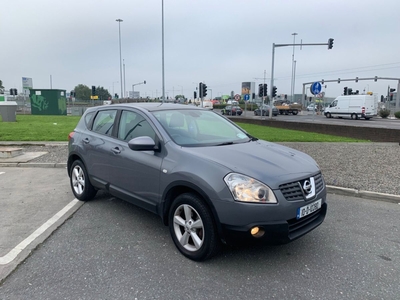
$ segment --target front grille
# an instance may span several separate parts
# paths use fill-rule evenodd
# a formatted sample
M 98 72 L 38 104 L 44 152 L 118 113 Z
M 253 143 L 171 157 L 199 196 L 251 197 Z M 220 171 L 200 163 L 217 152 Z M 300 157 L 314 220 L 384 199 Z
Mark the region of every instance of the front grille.
M 286 200 L 288 201 L 305 200 L 304 194 L 302 189 L 302 185 L 304 181 L 309 178 L 305 178 L 299 181 L 288 183 L 280 185 L 279 188 Z M 315 190 L 316 194 L 317 194 L 322 191 L 324 187 L 324 183 L 323 178 L 321 173 L 318 174 L 314 176 L 315 186 Z

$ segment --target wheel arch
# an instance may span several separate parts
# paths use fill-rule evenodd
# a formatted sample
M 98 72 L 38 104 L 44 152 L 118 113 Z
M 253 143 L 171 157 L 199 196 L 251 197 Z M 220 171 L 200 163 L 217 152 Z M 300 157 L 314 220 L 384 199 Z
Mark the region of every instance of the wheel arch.
M 184 181 L 179 181 L 172 183 L 166 188 L 162 199 L 161 206 L 159 209 L 159 213 L 165 226 L 168 226 L 168 217 L 169 211 L 175 198 L 182 194 L 187 193 L 191 193 L 195 194 L 201 198 L 209 209 L 212 215 L 212 218 L 217 228 L 219 236 L 222 237 L 222 228 L 219 220 L 218 215 L 212 202 L 206 193 L 201 189 L 197 186 L 192 183 Z
M 74 162 L 74 161 L 79 160 L 84 164 L 85 168 L 87 167 L 85 162 L 80 155 L 74 152 L 69 155 L 67 163 L 67 172 L 69 177 L 70 175 L 70 173 L 71 167 Z

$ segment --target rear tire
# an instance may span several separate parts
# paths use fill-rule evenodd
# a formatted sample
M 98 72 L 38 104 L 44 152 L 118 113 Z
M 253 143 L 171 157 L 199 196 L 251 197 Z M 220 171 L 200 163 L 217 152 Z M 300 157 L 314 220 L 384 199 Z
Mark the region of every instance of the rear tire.
M 81 160 L 75 160 L 72 164 L 70 171 L 70 183 L 74 196 L 78 199 L 82 201 L 87 201 L 92 199 L 96 196 L 97 191 L 90 182 L 85 166 Z
M 351 119 L 355 120 L 359 119 L 358 118 L 357 114 L 353 113 L 352 115 L 351 113 Z
M 328 112 L 327 114 L 326 112 L 326 117 L 329 118 L 333 117 L 330 115 L 332 114 Z
M 218 235 L 216 226 L 211 213 L 208 207 L 204 203 L 200 197 L 191 193 L 185 193 L 177 197 L 174 201 L 169 212 L 169 227 L 171 236 L 176 246 L 181 253 L 188 258 L 195 261 L 202 261 L 212 257 L 220 250 L 220 241 Z

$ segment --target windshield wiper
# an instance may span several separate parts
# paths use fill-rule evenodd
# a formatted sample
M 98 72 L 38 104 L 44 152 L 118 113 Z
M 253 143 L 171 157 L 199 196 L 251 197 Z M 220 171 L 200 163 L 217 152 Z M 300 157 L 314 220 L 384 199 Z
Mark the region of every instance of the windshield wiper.
M 215 145 L 218 146 L 231 145 L 235 143 L 231 141 L 229 142 L 225 142 Z
M 250 138 L 249 142 L 252 141 L 257 141 L 258 139 L 258 138 L 251 136 L 253 135 L 248 134 L 246 135 Z

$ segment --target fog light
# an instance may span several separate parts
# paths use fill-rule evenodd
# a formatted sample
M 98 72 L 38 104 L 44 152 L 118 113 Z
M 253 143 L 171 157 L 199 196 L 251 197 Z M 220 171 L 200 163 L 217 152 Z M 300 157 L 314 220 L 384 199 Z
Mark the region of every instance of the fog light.
M 251 235 L 256 238 L 260 238 L 265 234 L 265 230 L 263 228 L 259 227 L 255 226 L 257 227 L 253 227 L 250 231 Z

